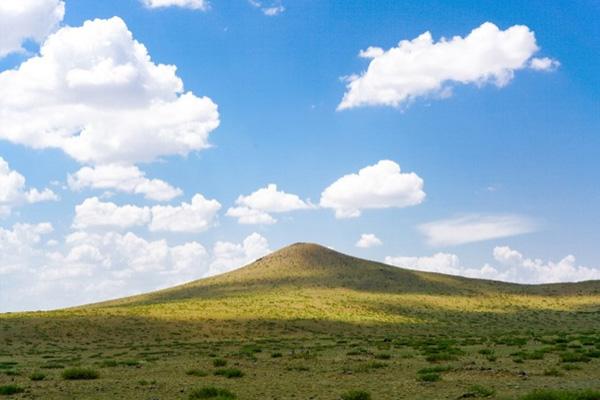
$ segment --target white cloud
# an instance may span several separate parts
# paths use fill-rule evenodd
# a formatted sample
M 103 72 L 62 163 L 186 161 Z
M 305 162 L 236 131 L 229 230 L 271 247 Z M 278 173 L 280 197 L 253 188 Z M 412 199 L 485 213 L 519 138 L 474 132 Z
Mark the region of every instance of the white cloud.
M 102 164 L 116 163 L 133 164 L 171 155 L 183 155 L 209 147 L 208 136 L 220 123 L 216 104 L 206 97 L 198 97 L 190 92 L 184 92 L 183 83 L 176 74 L 176 66 L 153 63 L 145 47 L 135 40 L 122 19 L 114 17 L 107 20 L 86 21 L 81 27 L 62 27 L 42 44 L 39 55 L 26 60 L 18 68 L 0 73 L 0 138 L 34 148 L 58 148 L 81 163 Z
M 532 232 L 536 230 L 536 224 L 529 218 L 517 215 L 468 215 L 456 218 L 440 220 L 420 225 L 419 229 L 426 237 L 429 244 L 433 246 L 451 246 L 506 237 L 518 235 Z
M 0 214 L 5 215 L 11 212 L 12 207 L 25 203 L 35 203 L 47 201 L 54 201 L 58 200 L 58 196 L 54 192 L 47 188 L 40 190 L 34 188 L 30 189 L 26 189 L 26 181 L 25 177 L 15 170 L 11 170 L 9 164 L 0 156 L 0 208 L 2 208 Z
M 7 281 L 6 275 L 19 271 L 27 271 L 30 267 L 29 261 L 37 257 L 40 252 L 36 247 L 41 242 L 43 237 L 53 232 L 53 226 L 49 223 L 42 223 L 38 224 L 16 224 L 10 229 L 0 228 L 0 254 L 3 254 L 0 258 L 0 290 L 0 299 L 3 290 L 8 290 L 9 286 L 3 287 L 2 282 Z
M 421 271 L 434 272 L 456 275 L 460 275 L 463 273 L 458 256 L 447 253 L 437 253 L 432 256 L 421 257 L 387 256 L 385 259 L 385 263 L 392 265 Z
M 377 246 L 381 246 L 383 244 L 381 240 L 374 234 L 362 234 L 360 238 L 356 243 L 355 246 L 361 248 L 369 248 Z
M 131 205 L 118 206 L 111 202 L 102 202 L 96 197 L 86 199 L 82 204 L 75 206 L 75 215 L 73 227 L 77 229 L 85 229 L 93 227 L 126 228 L 149 224 L 151 217 L 151 210 L 147 207 L 139 207 Z
M 216 224 L 216 216 L 221 207 L 219 201 L 206 199 L 200 194 L 196 194 L 192 199 L 191 203 L 182 202 L 179 206 L 166 206 L 158 205 L 151 207 L 141 207 L 133 205 L 125 205 L 119 206 L 111 202 L 104 202 L 95 197 L 86 199 L 82 204 L 76 206 L 73 227 L 77 229 L 102 228 L 116 228 L 123 229 L 138 226 L 148 226 L 149 230 L 154 231 L 185 232 L 191 233 L 204 231 Z
M 237 206 L 229 209 L 225 215 L 238 218 L 239 223 L 246 224 L 271 224 L 277 221 L 268 213 L 281 213 L 312 208 L 312 205 L 300 199 L 297 195 L 286 193 L 283 191 L 278 191 L 276 184 L 269 184 L 267 187 L 259 189 L 248 196 L 239 196 L 236 202 Z
M 269 5 L 265 5 L 265 2 L 257 0 L 248 0 L 249 3 L 254 7 L 261 10 L 262 13 L 267 16 L 276 16 L 282 13 L 286 10 L 281 1 L 274 1 Z
M 130 165 L 109 164 L 93 167 L 84 167 L 72 175 L 68 175 L 68 184 L 71 190 L 81 190 L 85 188 L 102 189 L 106 190 L 111 189 L 127 193 L 138 194 L 142 194 L 146 199 L 160 201 L 169 201 L 183 194 L 181 189 L 173 187 L 166 182 L 158 179 L 148 179 L 145 175 L 138 167 Z
M 32 40 L 40 44 L 51 32 L 55 30 L 63 19 L 65 11 L 65 3 L 61 0 L 2 0 L 0 3 L 0 59 L 8 54 L 18 52 L 25 52 L 21 45 L 27 40 Z
M 264 237 L 257 233 L 254 233 L 249 236 L 240 244 L 220 241 L 215 243 L 213 251 L 214 259 L 210 266 L 209 274 L 214 275 L 230 271 L 252 262 L 259 258 L 264 256 L 270 253 L 268 242 Z
M 259 210 L 253 209 L 246 207 L 231 207 L 226 211 L 226 216 L 237 218 L 240 224 L 273 224 L 277 222 L 277 220 L 267 213 Z
M 178 7 L 205 11 L 209 9 L 209 2 L 206 0 L 142 0 L 142 1 L 146 7 L 155 8 Z
M 217 214 L 221 207 L 220 203 L 215 199 L 209 200 L 205 198 L 200 194 L 196 194 L 192 199 L 191 203 L 182 202 L 179 206 L 156 206 L 152 207 L 152 220 L 149 226 L 150 231 L 192 232 L 202 232 L 214 225 Z
M 550 71 L 554 70 L 560 66 L 560 62 L 556 60 L 546 57 L 541 58 L 535 58 L 531 59 L 530 64 L 530 68 L 539 71 Z
M 419 204 L 424 200 L 426 195 L 423 189 L 423 181 L 416 173 L 402 173 L 398 164 L 388 160 L 383 160 L 374 165 L 363 168 L 356 174 L 351 174 L 343 176 L 323 191 L 320 202 L 321 207 L 334 209 L 337 218 L 351 218 L 361 216 L 361 209 L 372 209 L 413 206 Z
M 527 26 L 516 25 L 502 31 L 494 24 L 487 22 L 472 30 L 465 38 L 458 36 L 434 42 L 430 32 L 426 32 L 412 40 L 401 40 L 397 46 L 386 51 L 378 47 L 371 47 L 358 53 L 361 57 L 371 59 L 368 69 L 361 74 L 347 77 L 347 90 L 337 109 L 341 110 L 362 106 L 401 106 L 419 97 L 448 97 L 454 84 L 473 84 L 480 86 L 491 83 L 501 88 L 511 81 L 516 71 L 530 67 L 536 70 L 556 67 L 559 62 L 548 59 L 531 59 L 539 49 L 534 34 Z
M 437 253 L 430 257 L 386 257 L 385 262 L 390 265 L 423 271 L 434 272 L 484 279 L 488 279 L 527 284 L 532 284 L 566 282 L 571 282 L 600 279 L 600 269 L 576 265 L 575 257 L 570 255 L 557 262 L 526 258 L 519 252 L 505 246 L 503 247 L 495 247 L 493 252 L 494 260 L 499 264 L 495 266 L 487 264 L 479 268 L 470 268 L 463 266 L 457 255 L 445 253 Z
M 0 311 L 44 309 L 69 306 L 136 294 L 166 287 L 234 269 L 270 252 L 266 239 L 257 234 L 252 234 L 241 243 L 217 242 L 211 253 L 198 242 L 188 242 L 171 246 L 164 240 L 148 240 L 130 232 L 123 234 L 114 232 L 94 233 L 77 231 L 67 236 L 64 241 L 49 248 L 44 243 L 44 237 L 53 231 L 50 224 L 28 225 L 16 225 L 10 230 L 0 228 L 0 250 L 3 254 L 0 265 Z

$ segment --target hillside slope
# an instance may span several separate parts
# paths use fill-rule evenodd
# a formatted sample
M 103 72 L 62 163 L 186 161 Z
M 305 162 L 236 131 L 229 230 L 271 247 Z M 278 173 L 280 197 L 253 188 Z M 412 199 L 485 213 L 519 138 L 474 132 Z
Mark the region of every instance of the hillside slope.
M 182 285 L 164 290 L 92 305 L 94 307 L 154 304 L 193 299 L 212 298 L 277 290 L 292 292 L 310 289 L 324 290 L 329 289 L 345 289 L 354 291 L 395 295 L 406 294 L 425 295 L 474 296 L 507 294 L 514 295 L 561 296 L 584 295 L 600 295 L 600 281 L 591 281 L 576 283 L 533 285 L 524 285 L 454 276 L 410 270 L 349 256 L 316 244 L 306 243 L 296 243 L 273 253 L 237 270 L 210 278 L 201 279 Z
M 56 334 L 54 327 L 67 334 L 106 336 L 125 330 L 130 338 L 132 334 L 169 335 L 174 331 L 187 335 L 230 337 L 242 334 L 264 336 L 284 334 L 329 333 L 357 333 L 382 334 L 389 332 L 418 334 L 462 332 L 508 332 L 528 330 L 544 331 L 600 329 L 600 281 L 565 284 L 539 285 L 521 285 L 408 270 L 345 255 L 318 245 L 298 243 L 273 253 L 243 268 L 221 275 L 142 295 L 52 312 L 0 315 L 0 321 L 10 319 L 21 326 L 20 334 L 28 330 L 33 337 L 42 331 Z

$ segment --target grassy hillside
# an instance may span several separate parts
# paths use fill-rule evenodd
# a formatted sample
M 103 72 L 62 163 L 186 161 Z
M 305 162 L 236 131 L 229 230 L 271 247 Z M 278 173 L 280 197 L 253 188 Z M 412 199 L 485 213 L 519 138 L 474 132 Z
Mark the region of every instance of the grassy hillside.
M 134 398 L 193 399 L 193 389 L 212 384 L 233 391 L 239 399 L 273 398 L 339 399 L 344 392 L 353 389 L 369 391 L 374 399 L 419 398 L 434 399 L 468 397 L 515 398 L 540 387 L 580 389 L 594 387 L 600 378 L 600 282 L 531 286 L 479 280 L 413 271 L 347 256 L 314 244 L 294 244 L 236 271 L 157 292 L 97 304 L 48 312 L 0 314 L 0 386 L 17 385 L 25 391 L 14 396 L 25 398 L 130 399 Z M 98 379 L 75 381 L 62 377 L 70 367 L 92 368 Z M 30 379 L 36 372 L 45 376 L 41 381 Z

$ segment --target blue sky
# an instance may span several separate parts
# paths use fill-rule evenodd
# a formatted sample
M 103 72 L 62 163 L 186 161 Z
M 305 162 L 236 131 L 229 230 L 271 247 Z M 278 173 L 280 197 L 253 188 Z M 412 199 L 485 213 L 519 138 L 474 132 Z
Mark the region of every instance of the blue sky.
M 317 242 L 358 256 L 412 268 L 522 282 L 566 281 L 599 278 L 600 205 L 600 77 L 600 7 L 596 1 L 506 1 L 331 2 L 327 1 L 263 2 L 182 0 L 168 7 L 152 7 L 153 1 L 27 0 L 31 8 L 20 15 L 0 7 L 0 27 L 18 23 L 21 41 L 0 40 L 0 96 L 11 99 L 0 103 L 0 157 L 25 180 L 14 196 L 4 195 L 1 244 L 5 257 L 0 262 L 0 310 L 52 308 L 150 290 L 235 268 L 269 251 L 297 241 Z M 122 190 L 124 169 L 159 180 L 181 194 L 159 199 L 139 189 Z M 188 110 L 194 122 L 218 123 L 218 127 L 175 127 L 200 141 L 171 148 L 172 138 L 152 140 Z M 118 164 L 121 172 L 112 171 L 113 187 L 95 188 L 69 184 L 68 178 L 84 168 L 95 169 Z M 414 64 L 397 43 L 412 40 L 429 31 L 433 40 Z M 182 212 L 181 224 L 189 220 L 186 207 L 198 193 L 203 196 L 197 227 L 175 226 L 168 213 Z M 323 192 L 337 181 L 330 200 L 352 202 L 361 215 L 339 216 L 321 200 Z M 160 115 L 148 105 L 152 101 L 175 102 L 187 92 L 210 103 L 176 107 Z M 227 214 L 229 208 L 250 205 L 263 223 L 244 224 Z M 135 59 L 134 72 L 117 67 L 129 63 L 132 39 L 144 45 L 152 61 Z M 270 184 L 291 196 L 253 197 L 236 205 L 239 195 L 247 196 Z M 359 170 L 390 159 L 402 171 L 378 168 L 361 182 Z M 353 79 L 361 85 L 349 107 L 338 109 Z M 140 74 L 146 63 L 177 66 L 177 71 Z M 47 15 L 58 12 L 45 28 L 28 24 L 35 12 Z M 87 152 L 80 130 L 94 125 L 97 139 Z M 113 32 L 106 52 L 90 44 L 108 32 Z M 46 87 L 52 76 L 60 76 L 76 86 Z M 470 34 L 487 25 L 489 35 L 463 43 Z M 140 245 L 153 255 L 152 261 L 131 256 Z M 30 76 L 23 66 L 36 57 L 42 60 Z M 379 240 L 365 240 L 365 247 L 355 246 L 362 234 L 372 234 Z M 368 47 L 379 48 L 373 58 L 358 57 Z M 423 76 L 441 85 L 433 89 L 423 86 Z M 100 150 L 101 143 L 116 143 L 122 147 Z M 53 49 L 52 57 L 37 54 L 44 47 Z M 85 22 L 97 19 L 95 27 L 82 28 Z M 173 91 L 179 78 L 185 89 Z M 435 47 L 443 37 L 446 48 Z M 211 200 L 221 205 L 215 212 Z M 37 198 L 28 191 L 39 189 Z

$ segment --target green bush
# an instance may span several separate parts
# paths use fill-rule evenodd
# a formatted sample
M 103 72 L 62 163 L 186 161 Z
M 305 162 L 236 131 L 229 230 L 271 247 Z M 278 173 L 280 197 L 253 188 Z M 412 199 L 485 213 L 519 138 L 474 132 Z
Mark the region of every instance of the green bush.
M 21 393 L 25 390 L 23 388 L 17 385 L 12 384 L 10 385 L 6 385 L 0 386 L 0 395 L 9 395 Z
M 584 354 L 572 352 L 565 352 L 560 354 L 560 358 L 561 362 L 565 363 L 570 362 L 588 362 L 591 360 Z
M 563 373 L 557 369 L 555 368 L 549 368 L 551 369 L 546 369 L 544 372 L 544 376 L 551 376 L 556 377 L 563 376 Z
M 243 373 L 240 369 L 234 368 L 224 368 L 220 369 L 217 369 L 214 373 L 214 375 L 219 376 L 223 376 L 227 378 L 238 378 L 243 377 Z
M 221 359 L 222 358 L 218 358 L 213 360 L 213 366 L 216 367 L 223 367 L 227 365 L 227 360 Z
M 191 370 L 187 370 L 185 373 L 190 376 L 203 377 L 208 375 L 208 373 L 206 371 L 198 369 L 189 369 Z
M 391 355 L 388 353 L 377 353 L 379 354 L 375 354 L 374 358 L 382 360 L 387 360 L 391 359 Z
M 37 372 L 33 372 L 30 376 L 30 379 L 33 381 L 39 381 L 44 380 L 46 376 L 44 373 L 36 371 Z
M 600 400 L 600 391 L 591 390 L 579 391 L 569 391 L 551 390 L 537 390 L 522 397 L 521 396 L 521 400 Z
M 96 379 L 100 376 L 95 370 L 87 368 L 81 368 L 78 367 L 74 368 L 69 368 L 64 370 L 62 374 L 63 379 L 68 380 L 89 380 Z
M 361 390 L 352 390 L 341 395 L 341 399 L 344 400 L 371 400 L 371 396 L 368 392 Z
M 216 400 L 231 400 L 236 398 L 235 394 L 228 390 L 214 387 L 205 387 L 193 390 L 190 394 L 188 398 L 191 400 L 209 399 Z
M 470 387 L 469 388 L 468 397 L 473 397 L 482 398 L 489 397 L 495 394 L 495 390 L 491 388 L 489 388 L 479 385 L 474 385 Z
M 439 373 L 442 372 L 446 372 L 452 369 L 451 368 L 450 366 L 433 366 L 435 367 L 431 367 L 420 369 L 418 372 L 418 374 Z
M 418 380 L 424 382 L 436 382 L 441 380 L 442 376 L 438 373 L 430 372 L 432 373 L 427 373 L 419 374 L 418 376 Z

